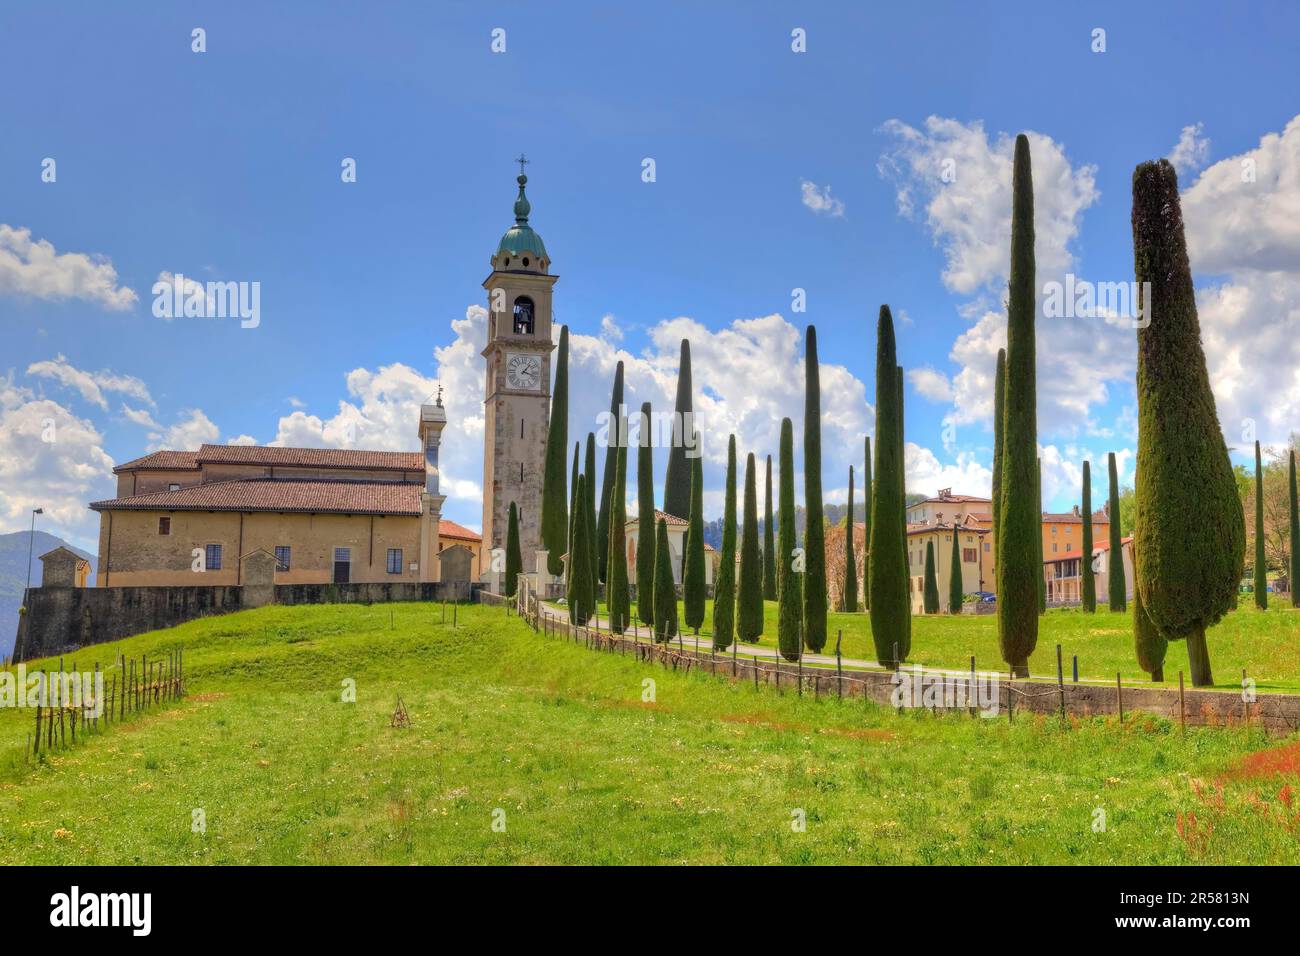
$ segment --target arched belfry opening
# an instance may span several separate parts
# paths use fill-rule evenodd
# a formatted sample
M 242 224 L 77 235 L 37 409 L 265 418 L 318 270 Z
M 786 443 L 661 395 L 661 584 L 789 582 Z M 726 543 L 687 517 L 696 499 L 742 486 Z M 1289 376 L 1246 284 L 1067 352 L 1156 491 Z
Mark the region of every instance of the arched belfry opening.
M 535 307 L 532 299 L 527 296 L 520 296 L 515 299 L 513 310 L 513 330 L 515 335 L 534 335 L 534 323 Z

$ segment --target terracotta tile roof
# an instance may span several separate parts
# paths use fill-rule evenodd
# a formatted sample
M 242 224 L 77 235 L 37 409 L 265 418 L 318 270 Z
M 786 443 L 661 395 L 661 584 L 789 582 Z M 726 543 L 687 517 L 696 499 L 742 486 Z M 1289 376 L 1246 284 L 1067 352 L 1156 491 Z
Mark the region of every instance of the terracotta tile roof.
M 244 464 L 261 465 L 402 470 L 425 470 L 425 461 L 422 452 L 397 452 L 354 449 L 312 448 L 203 444 L 194 455 L 197 463 Z
M 257 478 L 205 483 L 181 489 L 92 502 L 89 507 L 94 510 L 152 510 L 249 511 L 372 514 L 415 517 L 421 513 L 422 483 L 331 479 L 275 479 Z
M 1041 519 L 1045 523 L 1057 523 L 1082 524 L 1082 516 L 1073 512 L 1061 513 L 1050 513 L 1044 512 Z M 1104 510 L 1098 510 L 1093 513 L 1092 519 L 1094 524 L 1101 523 L 1109 523 L 1109 518 Z
M 482 541 L 481 535 L 470 530 L 454 522 L 447 520 L 440 520 L 439 527 L 439 536 L 442 537 L 476 541 Z
M 940 531 L 951 531 L 954 526 L 950 523 L 935 523 L 931 524 L 917 523 L 908 523 L 908 535 L 912 535 Z M 990 533 L 988 529 L 976 528 L 961 524 L 958 529 L 963 533 L 982 535 Z
M 198 470 L 195 451 L 184 451 L 162 450 L 126 462 L 114 467 L 114 473 L 135 470 L 155 468 L 173 470 Z
M 910 508 L 920 504 L 931 503 L 982 503 L 991 504 L 991 498 L 957 494 L 951 494 L 940 497 L 939 496 L 927 498 L 908 506 Z
M 656 526 L 660 519 L 665 520 L 666 524 L 670 526 L 679 525 L 687 525 L 690 523 L 686 520 L 656 509 L 655 514 L 655 520 Z M 632 518 L 627 523 L 628 526 L 639 525 L 639 518 Z

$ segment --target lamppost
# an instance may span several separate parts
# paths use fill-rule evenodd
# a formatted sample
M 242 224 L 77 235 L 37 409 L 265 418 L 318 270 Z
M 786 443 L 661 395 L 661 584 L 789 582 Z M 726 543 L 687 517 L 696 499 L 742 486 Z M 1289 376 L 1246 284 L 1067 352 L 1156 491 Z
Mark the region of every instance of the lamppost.
M 23 616 L 22 633 L 25 637 L 31 623 L 27 619 L 30 613 L 30 609 L 27 604 L 30 587 L 31 570 L 34 546 L 34 528 L 36 516 L 44 513 L 42 508 L 38 507 L 32 510 L 31 527 L 29 537 L 29 555 L 27 568 L 26 583 L 24 594 L 24 604 L 20 611 Z M 19 659 L 19 652 L 21 645 L 15 647 L 14 655 L 15 659 Z

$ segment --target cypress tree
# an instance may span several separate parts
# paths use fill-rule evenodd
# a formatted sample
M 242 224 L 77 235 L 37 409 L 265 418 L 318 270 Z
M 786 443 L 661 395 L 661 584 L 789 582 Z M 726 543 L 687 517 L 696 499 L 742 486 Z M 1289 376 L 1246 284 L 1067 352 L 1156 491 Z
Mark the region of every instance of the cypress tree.
M 1037 508 L 1036 479 L 1036 385 L 1034 217 L 1032 177 L 1028 139 L 1022 134 L 1016 139 L 1013 172 L 1013 197 L 1003 430 L 998 519 L 997 604 L 1000 650 L 1016 677 L 1028 677 L 1028 659 L 1036 647 L 1038 632 L 1038 588 L 1042 580 L 1041 545 L 1041 511 Z
M 518 522 L 518 512 L 516 503 L 512 501 L 509 507 L 506 552 L 505 574 L 506 578 L 504 593 L 507 598 L 515 597 L 517 590 L 518 577 L 522 570 L 522 560 Z
M 705 615 L 707 593 L 703 528 L 703 498 L 702 457 L 691 458 L 692 490 L 683 564 L 684 606 L 684 621 L 697 635 Z M 698 434 L 696 440 L 698 449 Z
M 1150 325 L 1137 331 L 1138 440 L 1136 490 L 1136 580 L 1145 612 L 1167 640 L 1186 639 L 1194 687 L 1214 683 L 1204 632 L 1234 606 L 1244 561 L 1245 528 L 1243 511 L 1216 410 L 1206 366 L 1184 233 L 1175 170 L 1165 159 L 1138 165 L 1133 178 L 1133 214 L 1135 278 L 1146 300 L 1142 313 Z
M 565 583 L 566 593 L 572 576 L 573 536 L 573 526 L 578 512 L 577 503 L 577 495 L 579 471 L 580 443 L 575 442 L 570 483 L 570 495 L 568 515 L 568 531 L 566 549 L 568 556 L 565 562 Z
M 963 569 L 958 538 L 958 526 L 954 519 L 952 538 L 953 542 L 950 567 L 949 596 L 949 614 L 958 614 L 962 612 L 964 600 L 964 590 Z
M 654 626 L 655 640 L 660 643 L 666 643 L 676 636 L 678 631 L 677 599 L 667 532 L 666 519 L 659 518 L 657 528 L 655 553 L 654 610 Z
M 606 599 L 610 628 L 615 633 L 622 634 L 631 622 L 625 526 L 626 522 L 626 469 L 627 449 L 625 444 L 621 443 L 612 451 L 616 458 L 614 482 L 610 492 L 609 527 L 606 592 Z
M 725 484 L 723 525 L 720 560 L 714 591 L 714 648 L 720 651 L 730 647 L 734 639 L 735 621 L 737 534 L 737 504 L 736 491 L 737 471 L 735 434 L 729 436 L 727 466 Z
M 1136 657 L 1140 667 L 1151 676 L 1153 682 L 1163 682 L 1163 665 L 1166 655 L 1168 642 L 1160 633 L 1143 608 L 1139 588 L 1135 588 L 1133 607 Z
M 1083 521 L 1082 540 L 1083 559 L 1082 578 L 1082 602 L 1083 610 L 1088 613 L 1096 613 L 1096 596 L 1095 573 L 1093 567 L 1093 539 L 1090 462 L 1085 460 L 1082 467 L 1082 517 Z
M 940 605 L 936 573 L 933 540 L 927 538 L 924 569 L 923 609 L 925 614 L 933 614 L 938 613 Z
M 568 584 L 567 599 L 570 621 L 575 624 L 584 625 L 589 622 L 595 610 L 595 597 L 593 589 L 591 539 L 587 526 L 587 509 L 580 505 L 575 519 L 571 557 L 573 564 L 573 571 Z M 584 493 L 585 476 L 579 475 L 578 498 L 581 503 Z
M 785 417 L 781 423 L 779 457 L 777 576 L 779 580 L 778 596 L 778 646 L 783 657 L 789 661 L 797 661 L 801 655 L 800 631 L 801 617 L 801 591 L 799 579 L 792 566 L 794 552 L 797 545 L 795 526 L 795 507 L 792 421 Z
M 998 349 L 994 388 L 994 437 L 992 475 L 991 512 L 995 550 L 1000 539 L 999 517 L 1000 509 L 1002 464 L 1004 440 L 1006 349 Z
M 828 593 L 826 569 L 824 516 L 822 490 L 822 466 L 820 426 L 821 414 L 819 366 L 815 325 L 807 328 L 805 367 L 804 480 L 806 520 L 804 540 L 806 565 L 802 586 L 803 593 L 804 643 L 811 652 L 818 653 L 824 648 L 827 638 L 827 605 Z
M 864 559 L 862 571 L 863 610 L 870 610 L 870 593 L 869 576 L 870 570 L 869 551 L 871 539 L 873 491 L 871 439 L 868 435 L 865 440 L 865 467 L 863 485 L 864 517 Z
M 1255 537 L 1254 560 L 1254 594 L 1256 607 L 1265 611 L 1268 605 L 1267 574 L 1265 550 L 1263 497 L 1264 493 L 1260 444 L 1258 439 L 1255 443 Z
M 641 407 L 637 464 L 638 514 L 638 544 L 636 556 L 636 574 L 637 612 L 640 622 L 646 625 L 653 625 L 653 603 L 655 563 L 655 501 L 653 481 L 653 454 L 651 428 L 652 415 L 650 402 L 644 402 Z
M 1046 584 L 1044 574 L 1044 547 L 1041 529 L 1043 509 L 1042 505 L 1041 482 L 1041 459 L 1037 459 L 1036 494 L 1039 516 L 1039 532 L 1036 537 L 1038 551 L 1037 555 L 1038 583 L 1038 606 L 1040 615 L 1046 612 Z
M 755 463 L 754 453 L 748 453 L 746 464 L 736 616 L 738 640 L 755 643 L 764 631 L 763 564 L 766 556 L 759 556 Z
M 1108 501 L 1109 523 L 1109 535 L 1108 598 L 1110 610 L 1121 612 L 1126 609 L 1126 579 L 1124 568 L 1119 510 L 1119 496 L 1116 457 L 1114 453 L 1108 453 L 1109 496 Z
M 1297 483 L 1295 463 L 1295 451 L 1291 450 L 1289 456 L 1289 494 L 1290 498 L 1289 559 L 1289 579 L 1288 583 L 1293 607 L 1300 607 L 1300 590 L 1297 585 L 1300 580 L 1300 511 L 1297 506 Z
M 847 516 L 846 518 L 844 590 L 843 610 L 847 612 L 856 612 L 858 587 L 854 541 L 855 528 L 854 515 L 854 468 L 850 465 L 849 474 Z
M 692 378 L 689 340 L 683 338 L 680 349 L 679 369 L 672 434 L 672 447 L 669 452 L 665 482 L 663 511 L 678 518 L 685 518 L 689 510 L 691 493 L 691 470 L 690 461 L 687 457 L 686 436 L 694 434 L 692 403 Z
M 597 512 L 595 499 L 597 484 L 595 457 L 595 434 L 589 431 L 586 441 L 583 488 L 585 492 L 586 525 L 589 553 L 589 571 L 592 581 L 593 594 L 598 600 L 600 593 L 596 554 L 600 549 L 597 545 Z
M 603 542 L 609 540 L 609 518 L 612 508 L 611 490 L 613 486 L 617 464 L 617 449 L 626 436 L 623 426 L 624 376 L 624 364 L 620 360 L 616 366 L 610 409 L 610 434 L 607 438 L 597 530 L 597 540 Z M 607 571 L 608 554 L 602 548 L 597 569 L 599 580 L 608 582 Z
M 879 314 L 876 371 L 876 435 L 874 468 L 875 486 L 872 502 L 870 551 L 868 556 L 871 630 L 878 662 L 897 668 L 895 646 L 899 647 L 900 658 L 907 639 L 907 619 L 910 615 L 907 570 L 900 558 L 905 553 L 905 543 L 900 540 L 902 500 L 899 430 L 897 372 L 892 316 L 887 305 L 882 305 Z
M 897 365 L 895 381 L 897 392 L 897 458 L 899 471 L 898 514 L 900 525 L 900 555 L 905 580 L 910 574 L 909 544 L 906 511 L 905 455 L 904 374 L 902 366 Z M 909 597 L 905 605 L 904 623 L 905 627 L 904 639 L 900 646 L 900 660 L 906 660 L 910 652 L 912 629 L 911 601 Z
M 561 326 L 545 456 L 540 523 L 541 542 L 547 553 L 547 570 L 554 577 L 566 572 L 561 555 L 568 549 L 569 519 L 566 509 L 569 497 L 565 482 L 564 460 L 567 447 L 568 393 L 568 326 Z
M 766 461 L 764 520 L 762 555 L 763 569 L 763 599 L 775 601 L 777 598 L 777 580 L 775 555 L 772 466 L 772 457 L 768 454 Z

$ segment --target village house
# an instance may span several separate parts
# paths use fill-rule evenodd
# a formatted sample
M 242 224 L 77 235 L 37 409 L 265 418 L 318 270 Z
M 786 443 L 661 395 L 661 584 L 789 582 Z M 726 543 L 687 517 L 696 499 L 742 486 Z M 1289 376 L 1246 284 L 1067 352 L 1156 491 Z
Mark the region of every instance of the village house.
M 654 520 L 664 519 L 666 527 L 673 574 L 675 584 L 681 585 L 683 580 L 683 567 L 686 532 L 689 524 L 687 520 L 656 510 Z M 630 584 L 635 587 L 635 569 L 640 530 L 639 519 L 635 518 L 626 521 L 625 532 Z M 704 548 L 706 554 L 705 567 L 705 586 L 711 590 L 714 578 L 716 560 L 713 548 L 705 541 Z M 653 541 L 649 546 L 653 547 Z

